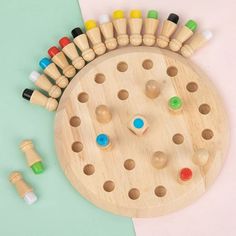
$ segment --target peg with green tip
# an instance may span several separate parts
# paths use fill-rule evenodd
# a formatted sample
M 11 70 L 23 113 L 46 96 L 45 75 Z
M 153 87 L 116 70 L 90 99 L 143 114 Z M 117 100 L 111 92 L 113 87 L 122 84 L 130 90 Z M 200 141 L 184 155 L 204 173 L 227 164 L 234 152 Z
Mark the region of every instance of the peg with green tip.
M 170 110 L 176 112 L 181 111 L 183 104 L 183 103 L 180 97 L 176 96 L 172 97 L 171 97 L 168 102 L 168 106 Z

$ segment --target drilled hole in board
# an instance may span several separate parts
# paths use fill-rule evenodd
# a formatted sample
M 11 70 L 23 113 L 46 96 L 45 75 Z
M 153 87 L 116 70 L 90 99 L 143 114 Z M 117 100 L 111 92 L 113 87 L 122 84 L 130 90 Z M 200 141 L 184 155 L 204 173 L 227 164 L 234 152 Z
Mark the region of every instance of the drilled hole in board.
M 184 136 L 183 135 L 178 133 L 179 134 L 176 134 L 172 137 L 172 141 L 176 144 L 178 145 L 183 143 L 184 141 Z
M 205 115 L 209 113 L 211 109 L 211 107 L 207 104 L 201 104 L 199 107 L 199 111 L 200 113 Z
M 128 194 L 129 198 L 133 200 L 135 200 L 139 198 L 140 196 L 140 191 L 138 189 L 134 188 L 130 190 Z
M 100 73 L 98 74 L 96 74 L 94 79 L 96 83 L 101 84 L 105 82 L 105 75 Z
M 85 175 L 90 175 L 94 174 L 95 170 L 94 166 L 91 164 L 87 164 L 86 166 L 85 164 L 83 171 Z
M 149 70 L 153 68 L 153 64 L 152 60 L 148 59 L 143 61 L 142 65 L 144 69 Z
M 88 101 L 89 97 L 89 95 L 85 92 L 83 92 L 79 94 L 78 97 L 78 101 L 82 103 L 86 103 Z
M 124 168 L 128 170 L 131 170 L 135 168 L 135 161 L 131 159 L 127 159 L 124 163 Z
M 117 65 L 117 70 L 121 72 L 123 72 L 127 71 L 128 67 L 128 64 L 125 62 L 119 62 Z
M 122 89 L 122 90 L 119 91 L 117 96 L 119 96 L 117 97 L 121 100 L 126 100 L 129 96 L 129 94 L 127 90 Z
M 202 136 L 205 140 L 209 140 L 213 138 L 214 134 L 212 130 L 208 129 L 206 129 L 202 131 Z
M 158 186 L 154 189 L 156 190 L 154 191 L 156 196 L 159 197 L 164 197 L 165 196 L 167 191 L 165 187 L 163 186 Z
M 192 93 L 197 91 L 198 90 L 198 86 L 197 83 L 193 82 L 189 82 L 186 87 L 187 90 Z
M 70 120 L 70 124 L 72 127 L 76 127 L 80 126 L 81 122 L 80 118 L 76 116 L 72 117 Z
M 106 181 L 103 186 L 103 189 L 107 192 L 112 192 L 114 190 L 115 186 L 114 182 L 110 180 L 108 181 Z
M 74 142 L 72 145 L 72 151 L 78 153 L 82 151 L 83 149 L 83 144 L 77 141 L 78 142 Z
M 167 68 L 167 72 L 168 76 L 173 77 L 177 75 L 178 73 L 178 69 L 176 67 L 172 66 L 171 66 Z

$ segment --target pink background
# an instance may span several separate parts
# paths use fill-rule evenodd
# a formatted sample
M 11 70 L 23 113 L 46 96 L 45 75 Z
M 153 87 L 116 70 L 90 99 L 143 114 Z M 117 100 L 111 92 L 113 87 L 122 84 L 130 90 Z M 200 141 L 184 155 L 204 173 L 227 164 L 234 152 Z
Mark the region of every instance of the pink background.
M 122 9 L 126 10 L 135 9 L 142 9 L 144 12 L 150 9 L 158 9 L 161 19 L 165 19 L 170 12 L 179 14 L 182 24 L 191 17 L 199 23 L 200 29 L 210 29 L 214 32 L 214 37 L 210 43 L 191 58 L 195 63 L 207 73 L 217 87 L 225 102 L 230 120 L 231 130 L 231 144 L 225 165 L 220 175 L 215 183 L 205 195 L 195 203 L 188 207 L 172 214 L 160 218 L 144 219 L 133 219 L 137 236 L 150 236 L 154 235 L 167 236 L 177 235 L 206 236 L 236 236 L 236 145 L 235 141 L 236 135 L 236 99 L 233 98 L 236 94 L 236 78 L 235 74 L 236 68 L 235 58 L 236 48 L 236 25 L 235 21 L 236 7 L 236 1 L 232 0 L 217 0 L 213 1 L 201 0 L 196 1 L 186 0 L 177 0 L 179 1 L 167 0 L 160 1 L 152 0 L 144 0 L 136 1 L 132 0 L 126 1 L 112 0 L 101 0 L 97 1 L 91 0 L 79 0 L 80 5 L 84 20 L 91 18 L 97 19 L 100 14 L 109 13 L 116 9 Z

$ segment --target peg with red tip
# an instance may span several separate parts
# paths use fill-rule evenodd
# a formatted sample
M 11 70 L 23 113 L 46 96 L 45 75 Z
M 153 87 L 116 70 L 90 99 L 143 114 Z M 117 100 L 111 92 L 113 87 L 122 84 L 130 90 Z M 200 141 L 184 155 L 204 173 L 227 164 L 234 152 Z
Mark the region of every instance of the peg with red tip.
M 192 170 L 190 168 L 184 167 L 186 168 L 182 168 L 179 172 L 179 177 L 178 175 L 179 180 L 181 183 L 188 182 L 192 179 L 193 175 Z

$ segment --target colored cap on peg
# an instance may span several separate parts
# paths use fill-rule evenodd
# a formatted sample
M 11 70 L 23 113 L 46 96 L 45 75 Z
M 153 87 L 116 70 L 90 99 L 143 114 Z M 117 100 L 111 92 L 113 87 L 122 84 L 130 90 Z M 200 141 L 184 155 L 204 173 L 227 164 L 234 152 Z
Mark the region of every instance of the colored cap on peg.
M 32 71 L 30 75 L 29 74 L 29 79 L 33 82 L 35 83 L 41 75 L 41 74 L 36 71 Z
M 179 177 L 181 181 L 187 181 L 191 179 L 193 175 L 192 170 L 189 168 L 182 168 L 179 173 Z
M 85 27 L 87 31 L 97 27 L 97 24 L 95 20 L 89 20 L 85 22 Z
M 142 18 L 142 12 L 139 10 L 131 10 L 130 14 L 130 18 Z
M 46 58 L 41 59 L 39 62 L 39 66 L 44 70 L 47 66 L 51 64 L 53 62 L 51 60 L 45 57 Z
M 144 120 L 138 117 L 139 118 L 135 118 L 133 122 L 133 126 L 137 129 L 139 129 L 143 128 L 144 124 Z
M 64 37 L 59 40 L 59 45 L 60 43 L 61 48 L 63 48 L 72 42 L 71 41 L 68 37 Z
M 73 37 L 74 38 L 75 38 L 80 35 L 83 34 L 84 34 L 82 30 L 80 29 L 82 28 L 77 27 L 75 28 L 71 31 L 71 33 Z
M 115 10 L 112 15 L 113 19 L 120 19 L 124 18 L 124 11 L 122 10 Z
M 105 14 L 101 15 L 99 17 L 99 24 L 103 24 L 109 22 L 110 22 L 110 18 L 109 15 Z
M 167 19 L 168 20 L 176 24 L 177 24 L 179 20 L 179 16 L 177 14 L 173 13 L 169 14 L 169 15 Z
M 158 12 L 155 10 L 149 10 L 147 15 L 147 19 L 148 18 L 158 19 Z
M 96 141 L 97 145 L 101 147 L 102 148 L 107 148 L 110 144 L 110 140 L 108 136 L 108 135 L 101 133 L 103 134 L 99 134 L 96 138 Z
M 185 25 L 186 27 L 190 29 L 190 30 L 194 32 L 197 28 L 197 23 L 193 20 L 189 20 Z
M 30 100 L 33 93 L 33 90 L 29 89 L 25 89 L 22 94 L 22 97 L 27 100 Z
M 56 46 L 52 46 L 52 47 L 48 49 L 48 53 L 51 58 L 58 54 L 60 51 Z
M 168 104 L 170 108 L 170 109 L 175 110 L 179 110 L 182 106 L 182 100 L 177 96 L 173 96 L 175 97 L 171 97 L 169 100 Z

